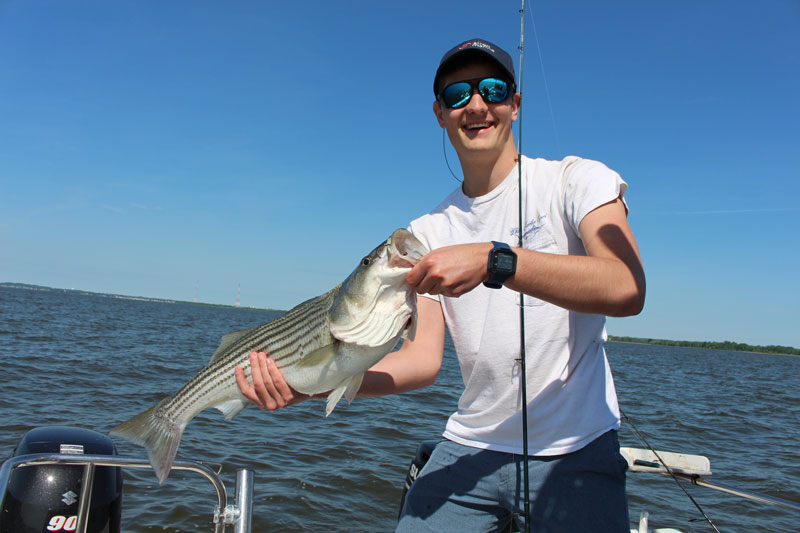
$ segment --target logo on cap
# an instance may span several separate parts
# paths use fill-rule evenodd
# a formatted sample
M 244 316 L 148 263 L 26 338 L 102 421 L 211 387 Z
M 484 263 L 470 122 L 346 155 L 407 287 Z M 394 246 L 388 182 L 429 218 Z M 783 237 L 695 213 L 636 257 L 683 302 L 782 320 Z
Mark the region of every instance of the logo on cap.
M 483 48 L 493 53 L 496 51 L 487 44 L 479 41 L 470 41 L 465 43 L 464 43 L 458 47 L 458 50 L 463 50 L 468 47 L 472 47 Z

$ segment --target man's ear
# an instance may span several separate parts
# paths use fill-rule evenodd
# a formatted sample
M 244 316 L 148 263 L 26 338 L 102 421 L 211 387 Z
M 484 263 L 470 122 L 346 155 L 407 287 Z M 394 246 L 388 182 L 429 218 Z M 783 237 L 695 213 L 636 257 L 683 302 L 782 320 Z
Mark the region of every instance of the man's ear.
M 521 93 L 515 93 L 512 98 L 512 121 L 516 121 L 518 118 L 519 109 L 521 105 Z
M 433 104 L 433 111 L 441 128 L 445 129 L 445 124 L 444 122 L 442 109 L 440 104 L 438 100 L 435 100 Z

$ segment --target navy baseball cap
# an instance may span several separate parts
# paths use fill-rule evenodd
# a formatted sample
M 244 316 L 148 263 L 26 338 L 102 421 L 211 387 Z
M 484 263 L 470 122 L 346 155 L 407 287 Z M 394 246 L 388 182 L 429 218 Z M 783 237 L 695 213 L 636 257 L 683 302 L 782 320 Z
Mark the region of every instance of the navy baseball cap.
M 438 96 L 438 84 L 440 75 L 450 63 L 468 53 L 481 53 L 493 60 L 507 73 L 515 87 L 516 81 L 513 61 L 510 55 L 500 47 L 490 42 L 483 39 L 476 38 L 464 42 L 457 45 L 444 54 L 435 75 L 433 88 L 435 96 Z

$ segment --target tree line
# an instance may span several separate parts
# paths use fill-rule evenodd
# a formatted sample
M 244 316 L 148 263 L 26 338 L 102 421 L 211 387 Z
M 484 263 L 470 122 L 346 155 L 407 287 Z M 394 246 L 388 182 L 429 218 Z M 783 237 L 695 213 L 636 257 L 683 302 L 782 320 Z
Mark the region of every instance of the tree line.
M 729 341 L 716 342 L 710 341 L 679 341 L 659 339 L 640 338 L 623 336 L 609 336 L 610 341 L 683 347 L 725 350 L 732 351 L 749 352 L 771 354 L 794 355 L 800 355 L 800 349 L 786 346 L 775 345 L 761 346 Z

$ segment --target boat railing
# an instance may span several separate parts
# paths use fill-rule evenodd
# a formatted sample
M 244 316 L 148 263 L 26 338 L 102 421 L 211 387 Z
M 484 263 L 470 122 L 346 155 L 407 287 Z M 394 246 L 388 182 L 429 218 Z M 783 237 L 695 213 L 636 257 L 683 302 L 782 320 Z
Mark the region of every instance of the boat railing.
M 3 508 L 7 488 L 14 470 L 20 467 L 54 464 L 84 466 L 76 527 L 75 532 L 86 533 L 88 523 L 90 499 L 95 470 L 96 466 L 148 469 L 152 468 L 147 459 L 110 455 L 89 455 L 39 453 L 11 457 L 0 466 L 0 509 Z M 197 473 L 205 477 L 213 485 L 217 495 L 217 505 L 212 519 L 215 526 L 214 533 L 224 533 L 228 525 L 234 526 L 233 533 L 250 533 L 252 520 L 253 483 L 254 477 L 252 471 L 245 469 L 237 470 L 235 503 L 229 504 L 226 489 L 218 474 L 207 465 L 192 460 L 175 460 L 171 470 L 189 471 Z
M 783 507 L 796 511 L 800 511 L 800 503 L 779 498 L 758 492 L 737 488 L 723 482 L 711 482 L 705 478 L 712 474 L 709 460 L 704 456 L 662 451 L 658 451 L 635 448 L 621 448 L 620 452 L 628 463 L 628 467 L 630 472 L 655 473 L 670 476 L 687 481 L 694 485 L 710 488 L 757 502 Z

